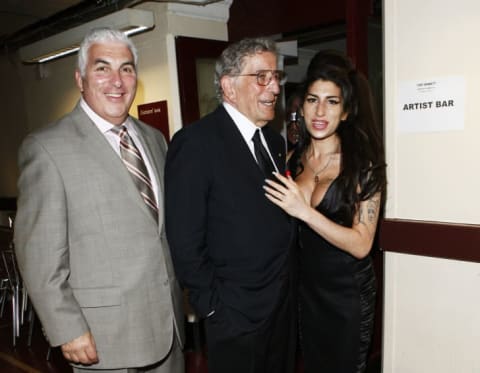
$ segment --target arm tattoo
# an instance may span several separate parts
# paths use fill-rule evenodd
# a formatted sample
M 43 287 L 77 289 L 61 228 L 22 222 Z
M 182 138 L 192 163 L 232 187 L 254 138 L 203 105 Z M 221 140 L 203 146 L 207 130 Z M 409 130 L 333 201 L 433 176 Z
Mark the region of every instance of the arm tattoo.
M 363 215 L 363 209 L 361 205 L 360 205 L 358 213 L 358 224 L 364 224 Z
M 379 202 L 379 198 L 377 197 L 375 197 L 368 200 L 367 205 L 367 213 L 369 222 L 374 222 L 377 213 Z
M 364 208 L 361 204 L 359 207 L 357 221 L 358 224 L 362 224 L 371 223 L 375 222 L 375 218 L 377 213 L 379 204 L 380 202 L 380 198 L 376 197 L 374 197 L 366 201 L 366 208 Z M 363 214 L 366 213 L 365 215 Z

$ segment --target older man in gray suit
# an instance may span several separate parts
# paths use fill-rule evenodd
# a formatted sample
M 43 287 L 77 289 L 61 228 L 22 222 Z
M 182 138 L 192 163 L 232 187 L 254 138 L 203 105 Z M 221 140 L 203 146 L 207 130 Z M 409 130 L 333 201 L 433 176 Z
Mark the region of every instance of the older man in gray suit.
M 131 41 L 118 30 L 100 29 L 88 33 L 81 46 L 75 80 L 83 96 L 73 111 L 55 123 L 30 135 L 24 140 L 19 153 L 20 169 L 18 209 L 15 227 L 15 243 L 19 266 L 29 294 L 49 340 L 53 346 L 60 346 L 66 359 L 72 362 L 75 372 L 103 371 L 110 372 L 143 372 L 180 373 L 184 371 L 184 362 L 181 350 L 183 330 L 182 296 L 173 269 L 165 234 L 163 216 L 163 172 L 166 143 L 161 133 L 127 115 L 137 90 L 137 52 Z

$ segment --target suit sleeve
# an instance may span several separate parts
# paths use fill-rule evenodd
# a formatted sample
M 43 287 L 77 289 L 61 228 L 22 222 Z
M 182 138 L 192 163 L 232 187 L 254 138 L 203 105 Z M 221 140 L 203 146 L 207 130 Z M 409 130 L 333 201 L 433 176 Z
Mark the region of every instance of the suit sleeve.
M 20 271 L 30 297 L 51 345 L 56 346 L 72 340 L 90 330 L 68 282 L 69 272 L 68 213 L 62 177 L 52 158 L 44 147 L 30 135 L 22 145 L 19 152 L 20 177 L 18 182 L 19 194 L 14 234 L 15 250 Z
M 166 225 L 167 235 L 177 276 L 184 287 L 188 288 L 190 300 L 192 305 L 202 318 L 207 316 L 209 312 L 215 309 L 218 301 L 215 289 L 216 280 L 214 267 L 208 255 L 207 236 L 207 225 L 208 201 L 212 166 L 209 162 L 206 150 L 200 139 L 186 135 L 184 131 L 180 131 L 174 138 L 168 149 L 165 174 L 166 214 Z

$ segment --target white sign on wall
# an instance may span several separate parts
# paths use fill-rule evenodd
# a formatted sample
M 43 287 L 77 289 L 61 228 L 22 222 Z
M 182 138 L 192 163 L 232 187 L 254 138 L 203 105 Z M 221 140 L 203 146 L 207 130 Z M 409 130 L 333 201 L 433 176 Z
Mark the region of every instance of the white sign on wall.
M 430 132 L 460 130 L 464 129 L 465 97 L 466 86 L 464 77 L 460 76 L 450 76 L 425 80 L 400 82 L 398 91 L 397 118 L 397 128 L 399 132 Z

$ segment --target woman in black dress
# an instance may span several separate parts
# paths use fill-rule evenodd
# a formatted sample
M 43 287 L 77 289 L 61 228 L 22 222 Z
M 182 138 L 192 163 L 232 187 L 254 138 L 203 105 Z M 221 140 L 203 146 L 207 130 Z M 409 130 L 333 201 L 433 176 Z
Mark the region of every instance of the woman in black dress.
M 265 188 L 267 198 L 300 221 L 299 228 L 299 319 L 300 339 L 306 373 L 364 373 L 372 333 L 376 287 L 372 262 L 369 254 L 374 240 L 377 224 L 385 193 L 386 177 L 383 147 L 372 107 L 371 96 L 366 79 L 352 68 L 349 59 L 337 57 L 317 60 L 316 65 L 309 68 L 303 91 L 303 103 L 300 108 L 300 141 L 289 161 L 290 175 L 284 176 L 276 174 L 278 182 L 267 180 Z

